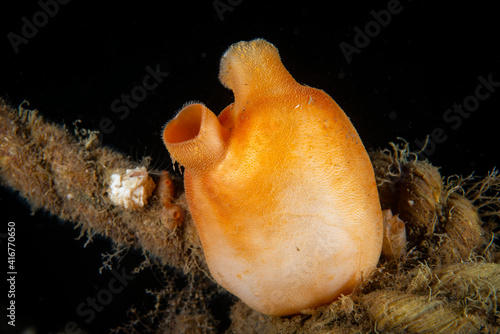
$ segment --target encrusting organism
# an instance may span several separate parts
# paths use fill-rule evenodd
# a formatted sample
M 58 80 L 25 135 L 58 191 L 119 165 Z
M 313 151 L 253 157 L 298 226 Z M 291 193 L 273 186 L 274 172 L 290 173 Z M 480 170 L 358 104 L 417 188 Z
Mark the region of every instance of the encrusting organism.
M 180 205 L 175 203 L 175 187 L 174 182 L 168 172 L 162 171 L 158 179 L 156 187 L 155 193 L 159 200 L 162 205 L 162 221 L 169 229 L 173 229 L 179 226 L 183 221 L 183 211 Z
M 188 104 L 165 127 L 163 139 L 173 159 L 185 167 L 184 182 L 189 208 L 199 234 L 209 269 L 215 280 L 254 309 L 268 315 L 285 315 L 294 314 L 326 304 L 344 294 L 349 294 L 363 279 L 367 279 L 376 267 L 382 247 L 383 221 L 372 165 L 356 131 L 343 111 L 325 92 L 297 83 L 283 66 L 276 47 L 262 39 L 233 44 L 222 57 L 219 77 L 224 86 L 234 91 L 235 101 L 216 116 L 204 105 L 197 103 Z
M 118 170 L 111 174 L 109 184 L 108 195 L 111 201 L 116 205 L 122 206 L 126 209 L 133 208 L 142 208 L 147 204 L 147 200 L 151 195 L 155 186 L 155 184 L 150 176 L 149 176 L 145 167 L 138 167 L 134 169 Z
M 22 104 L 18 109 L 12 109 L 0 99 L 0 131 L 1 135 L 0 150 L 1 178 L 2 184 L 18 191 L 21 196 L 26 199 L 34 211 L 42 208 L 64 220 L 75 222 L 90 239 L 96 233 L 110 238 L 116 242 L 118 247 L 130 247 L 139 248 L 164 263 L 181 267 L 187 272 L 196 267 L 204 268 L 203 252 L 193 252 L 200 247 L 194 226 L 189 220 L 173 233 L 169 227 L 174 220 L 176 226 L 183 217 L 182 209 L 187 206 L 180 191 L 175 198 L 163 199 L 160 186 L 157 190 L 157 195 L 151 196 L 156 185 L 145 168 L 109 148 L 100 146 L 98 138 L 95 132 L 77 129 L 74 137 L 68 129 L 45 121 L 37 112 L 24 109 Z M 192 240 L 190 244 L 180 241 L 180 239 Z M 165 212 L 164 207 L 172 208 Z
M 500 255 L 495 234 L 500 220 L 500 177 L 496 168 L 484 177 L 443 177 L 435 166 L 410 151 L 408 143 L 391 144 L 390 148 L 369 152 L 378 191 L 379 203 L 386 216 L 385 231 L 392 230 L 394 235 L 384 235 L 384 250 L 372 275 L 364 279 L 353 291 L 314 309 L 302 310 L 301 314 L 282 317 L 264 315 L 231 296 L 211 279 L 201 242 L 180 178 L 165 172 L 147 170 L 147 159 L 137 163 L 109 148 L 101 146 L 96 133 L 82 129 L 71 130 L 44 120 L 36 110 L 27 110 L 25 102 L 15 109 L 0 98 L 0 182 L 26 200 L 33 211 L 45 210 L 63 220 L 72 222 L 90 240 L 97 234 L 110 238 L 117 249 L 136 249 L 144 252 L 145 260 L 139 269 L 152 268 L 163 273 L 163 290 L 148 292 L 156 298 L 154 309 L 144 314 L 132 305 L 130 322 L 115 330 L 122 333 L 141 332 L 147 332 L 235 333 L 500 333 L 500 312 L 497 297 L 500 292 Z M 227 297 L 231 302 L 230 308 L 214 310 L 213 301 Z M 202 116 L 208 113 L 203 105 L 187 105 L 188 111 Z M 278 133 L 283 119 L 265 124 Z M 295 253 L 304 252 L 307 248 L 293 244 Z M 242 197 L 262 196 L 266 193 L 249 194 L 242 193 Z M 269 182 L 256 176 L 251 182 Z M 227 173 L 226 178 L 236 177 L 239 173 Z M 114 201 L 114 192 L 123 198 Z M 175 281 L 181 280 L 186 283 L 179 286 Z M 121 183 L 116 181 L 115 174 L 119 174 Z M 242 107 L 236 103 L 229 109 Z M 254 144 L 259 144 L 259 137 L 255 137 Z M 255 208 L 261 213 L 265 206 Z M 306 262 L 303 266 L 306 270 L 310 264 Z M 212 121 L 219 121 L 213 114 Z

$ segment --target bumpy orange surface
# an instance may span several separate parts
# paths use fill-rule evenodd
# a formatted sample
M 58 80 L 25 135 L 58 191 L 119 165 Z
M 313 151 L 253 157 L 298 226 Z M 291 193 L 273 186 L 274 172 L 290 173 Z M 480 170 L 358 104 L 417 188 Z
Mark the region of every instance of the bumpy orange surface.
M 200 103 L 187 104 L 164 128 L 164 141 L 173 159 L 185 167 L 185 188 L 190 210 L 200 236 L 210 271 L 215 280 L 254 309 L 268 315 L 289 315 L 322 305 L 351 292 L 376 267 L 382 247 L 382 215 L 372 166 L 358 134 L 340 107 L 323 91 L 298 84 L 285 69 L 274 46 L 262 39 L 233 44 L 223 56 L 220 65 L 220 81 L 234 92 L 235 102 L 222 111 L 218 117 Z

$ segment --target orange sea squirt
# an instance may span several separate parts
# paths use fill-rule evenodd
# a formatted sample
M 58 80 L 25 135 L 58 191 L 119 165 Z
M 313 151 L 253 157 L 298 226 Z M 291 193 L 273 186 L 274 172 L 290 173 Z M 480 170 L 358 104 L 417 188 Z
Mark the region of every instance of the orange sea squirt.
M 184 167 L 184 182 L 189 208 L 199 234 L 210 272 L 216 281 L 251 307 L 264 314 L 280 316 L 300 313 L 333 301 L 342 294 L 349 294 L 363 279 L 367 278 L 376 266 L 381 252 L 383 227 L 381 210 L 373 169 L 363 144 L 348 118 L 331 97 L 322 91 L 297 83 L 282 64 L 277 49 L 263 38 L 233 44 L 222 57 L 219 77 L 223 85 L 233 91 L 236 100 L 217 116 L 201 103 L 189 103 L 165 127 L 163 138 L 171 157 Z

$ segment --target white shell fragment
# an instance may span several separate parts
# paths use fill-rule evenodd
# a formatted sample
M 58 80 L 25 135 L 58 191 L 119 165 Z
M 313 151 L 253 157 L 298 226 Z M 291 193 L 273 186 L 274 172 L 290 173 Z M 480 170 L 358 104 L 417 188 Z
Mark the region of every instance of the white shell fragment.
M 110 181 L 108 195 L 110 199 L 115 205 L 122 206 L 126 209 L 135 209 L 144 207 L 147 203 L 147 200 L 151 195 L 155 187 L 155 183 L 149 176 L 145 167 L 137 167 L 139 168 L 115 171 L 110 177 Z

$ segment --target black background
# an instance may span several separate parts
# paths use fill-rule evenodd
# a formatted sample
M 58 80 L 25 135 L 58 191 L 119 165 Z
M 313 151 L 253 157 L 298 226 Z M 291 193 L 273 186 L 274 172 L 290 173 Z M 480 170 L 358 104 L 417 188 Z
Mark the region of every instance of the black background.
M 20 46 L 17 54 L 8 38 L 10 32 L 22 36 L 23 16 L 29 21 L 43 8 L 37 1 L 4 2 L 0 7 L 0 95 L 16 106 L 25 100 L 49 120 L 72 127 L 75 120 L 82 120 L 80 127 L 98 130 L 103 119 L 109 118 L 115 127 L 111 133 L 103 134 L 103 142 L 139 161 L 143 155 L 152 155 L 154 168 L 171 170 L 172 165 L 160 138 L 162 127 L 186 101 L 200 100 L 216 113 L 232 102 L 232 93 L 217 82 L 219 58 L 231 43 L 261 37 L 267 39 L 277 47 L 285 65 L 297 81 L 324 90 L 332 96 L 351 119 L 368 149 L 388 147 L 388 143 L 402 137 L 417 151 L 416 140 L 421 141 L 436 128 L 442 128 L 447 138 L 427 157 L 435 166 L 441 166 L 442 175 L 483 175 L 498 165 L 498 119 L 500 87 L 454 130 L 442 117 L 446 110 L 474 94 L 480 76 L 500 82 L 499 22 L 496 6 L 478 1 L 441 4 L 430 1 L 400 1 L 401 12 L 392 16 L 390 22 L 348 63 L 339 46 L 342 42 L 354 45 L 355 26 L 363 30 L 366 24 L 374 20 L 370 12 L 386 9 L 390 1 L 350 2 L 295 2 L 233 1 L 201 2 L 132 1 L 124 2 L 71 1 L 59 7 L 57 13 L 38 28 L 38 33 Z M 126 320 L 125 311 L 133 305 L 146 311 L 151 304 L 143 289 L 160 287 L 157 278 L 150 272 L 141 274 L 88 324 L 76 312 L 77 305 L 107 286 L 112 276 L 109 271 L 100 275 L 101 253 L 110 250 L 109 241 L 98 239 L 83 248 L 86 240 L 74 240 L 80 234 L 67 222 L 61 222 L 43 212 L 32 213 L 26 204 L 10 191 L 1 188 L 0 196 L 2 235 L 8 221 L 16 221 L 18 274 L 16 289 L 17 333 L 27 325 L 41 333 L 62 331 L 67 321 L 75 321 L 80 327 L 94 333 L 105 332 Z M 122 120 L 112 109 L 110 104 L 140 84 L 147 73 L 146 65 L 170 74 Z M 131 252 L 121 264 L 129 270 L 142 258 L 140 254 Z M 215 5 L 224 2 L 231 9 L 218 14 Z M 6 267 L 6 251 L 2 240 L 2 258 Z M 3 310 L 6 291 L 0 291 Z M 2 332 L 7 329 L 2 315 Z

